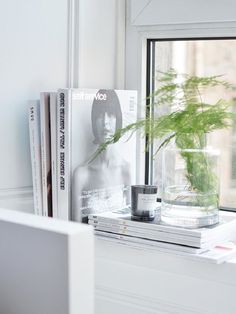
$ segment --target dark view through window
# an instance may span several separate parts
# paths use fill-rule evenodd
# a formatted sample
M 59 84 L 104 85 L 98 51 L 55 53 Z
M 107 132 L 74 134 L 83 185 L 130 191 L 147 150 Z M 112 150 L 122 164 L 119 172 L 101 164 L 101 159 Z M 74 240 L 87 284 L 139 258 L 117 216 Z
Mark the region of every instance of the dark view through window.
M 185 73 L 190 75 L 203 76 L 207 76 L 222 75 L 222 78 L 236 85 L 236 39 L 208 39 L 204 40 L 150 40 L 148 44 L 149 45 L 148 52 L 148 94 L 153 91 L 158 87 L 158 78 L 159 72 L 165 72 L 171 68 L 175 69 L 179 73 Z M 220 206 L 230 208 L 236 209 L 236 128 L 228 128 L 230 129 L 219 130 L 215 131 L 208 135 L 208 146 L 220 150 L 221 155 L 220 162 L 221 173 L 220 174 Z M 162 165 L 161 154 L 159 154 L 153 159 L 149 157 L 149 183 L 156 184 L 161 188 L 161 177 Z M 219 87 L 216 92 L 209 91 L 205 96 L 211 102 L 215 102 L 222 98 L 235 100 L 235 105 L 232 106 L 231 110 L 236 112 L 236 91 L 224 91 Z M 168 108 L 155 109 L 154 115 L 159 115 L 168 112 Z M 156 141 L 155 146 L 157 147 L 158 143 Z M 156 147 L 153 147 L 154 152 Z

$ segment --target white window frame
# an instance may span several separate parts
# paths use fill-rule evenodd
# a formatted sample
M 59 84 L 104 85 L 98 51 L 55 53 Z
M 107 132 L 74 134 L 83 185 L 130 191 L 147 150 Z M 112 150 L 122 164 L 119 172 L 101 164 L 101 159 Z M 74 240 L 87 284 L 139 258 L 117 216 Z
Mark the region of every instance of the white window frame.
M 145 21 L 145 9 L 147 5 L 153 2 L 154 7 L 162 3 L 162 6 L 167 6 L 171 3 L 159 0 L 155 2 L 152 0 L 148 1 L 142 0 L 143 6 L 132 0 L 128 0 L 126 10 L 126 39 L 125 82 L 125 89 L 137 89 L 139 93 L 139 106 L 138 113 L 139 117 L 144 116 L 145 109 L 146 87 L 146 83 L 147 39 L 164 39 L 168 40 L 194 38 L 192 39 L 211 38 L 229 38 L 236 37 L 236 17 L 234 21 L 227 21 L 227 11 L 224 15 L 224 20 L 213 22 L 211 8 L 209 5 L 209 18 L 210 22 L 207 21 L 207 14 L 205 11 L 205 22 L 204 19 L 195 23 L 191 23 L 187 22 L 172 24 L 169 21 L 160 23 L 156 19 L 156 26 L 154 23 L 156 11 L 154 10 L 148 12 L 152 15 L 150 18 L 152 25 L 143 25 L 144 23 L 149 24 L 148 20 Z M 144 143 L 142 139 L 138 141 L 137 156 L 142 156 L 137 159 L 137 179 L 138 183 L 144 183 L 145 163 L 145 159 L 144 154 L 139 154 L 143 151 Z M 138 12 L 138 19 L 134 19 L 133 11 Z M 189 9 L 192 1 L 186 1 L 186 5 Z M 142 20 L 142 14 L 144 14 L 144 18 Z M 234 7 L 236 11 L 236 2 Z M 225 8 L 222 4 L 222 10 Z

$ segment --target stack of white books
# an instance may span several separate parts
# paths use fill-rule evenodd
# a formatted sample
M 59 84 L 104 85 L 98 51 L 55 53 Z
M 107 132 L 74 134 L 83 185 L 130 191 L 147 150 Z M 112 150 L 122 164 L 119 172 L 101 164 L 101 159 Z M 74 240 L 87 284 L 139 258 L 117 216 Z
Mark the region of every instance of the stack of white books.
M 132 221 L 130 208 L 125 208 L 115 211 L 89 215 L 89 224 L 94 226 L 96 235 L 108 241 L 115 241 L 125 245 L 135 246 L 144 249 L 146 248 L 168 253 L 174 253 L 179 255 L 183 255 L 191 259 L 198 259 L 204 261 L 210 261 L 216 263 L 220 263 L 236 256 L 236 245 L 234 242 L 236 239 L 236 214 L 233 213 L 220 211 L 220 220 L 219 224 L 209 227 L 194 229 L 190 229 L 167 225 L 159 221 L 145 222 Z

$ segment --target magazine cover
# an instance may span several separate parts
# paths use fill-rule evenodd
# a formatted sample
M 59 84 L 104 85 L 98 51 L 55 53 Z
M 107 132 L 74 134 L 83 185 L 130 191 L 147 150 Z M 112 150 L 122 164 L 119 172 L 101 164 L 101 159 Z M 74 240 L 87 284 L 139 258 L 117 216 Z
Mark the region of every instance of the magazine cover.
M 136 136 L 132 136 L 127 142 L 128 137 L 123 139 L 117 143 L 109 146 L 107 150 L 91 161 L 92 157 L 101 143 L 107 139 L 118 129 L 132 122 L 135 122 L 137 118 L 137 92 L 124 90 L 109 90 L 74 89 L 70 90 L 60 90 L 58 100 L 59 152 L 58 150 L 59 162 L 59 168 L 58 173 L 59 177 L 58 202 L 59 207 L 63 204 L 64 209 L 59 210 L 60 213 L 68 206 L 68 211 L 72 207 L 71 215 L 73 220 L 87 222 L 88 220 L 88 214 L 114 210 L 125 206 L 130 203 L 130 193 L 129 189 L 130 185 L 135 183 L 136 165 Z M 67 197 L 72 197 L 71 201 L 66 202 Z M 60 198 L 60 194 L 65 196 Z M 62 214 L 65 218 L 66 213 Z

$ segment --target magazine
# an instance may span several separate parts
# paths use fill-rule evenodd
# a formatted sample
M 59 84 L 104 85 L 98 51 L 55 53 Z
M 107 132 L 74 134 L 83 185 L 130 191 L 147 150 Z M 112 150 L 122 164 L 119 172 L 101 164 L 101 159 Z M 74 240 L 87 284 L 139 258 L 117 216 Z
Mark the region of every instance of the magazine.
M 43 209 L 43 215 L 52 217 L 52 191 L 51 186 L 52 188 L 51 177 L 51 152 L 50 129 L 50 93 L 46 92 L 40 92 L 40 109 L 41 139 L 41 150 L 42 172 L 42 187 Z
M 34 212 L 38 215 L 42 215 L 43 208 L 42 207 L 42 191 L 41 168 L 41 155 L 40 132 L 40 104 L 38 100 L 29 101 L 28 117 L 29 125 L 30 147 L 31 156 L 32 176 L 33 185 L 34 207 Z
M 52 215 L 54 218 L 58 218 L 57 201 L 57 118 L 57 93 L 55 92 L 51 92 L 50 95 L 50 121 L 51 141 L 51 166 L 52 186 Z
M 220 211 L 220 223 L 214 226 L 195 229 L 191 229 L 183 228 L 167 225 L 159 221 L 147 222 L 140 222 L 131 220 L 130 208 L 125 208 L 111 212 L 98 214 L 93 214 L 89 215 L 89 223 L 94 226 L 96 230 L 104 231 L 146 238 L 158 241 L 168 242 L 202 248 L 208 248 L 213 246 L 218 242 L 235 240 L 236 235 L 235 231 L 236 229 L 236 214 L 227 212 Z
M 130 193 L 129 189 L 130 185 L 135 183 L 136 165 L 136 137 L 134 136 L 127 142 L 128 137 L 117 143 L 109 146 L 107 150 L 94 159 L 93 156 L 100 144 L 110 137 L 116 130 L 132 122 L 135 122 L 137 118 L 137 91 L 94 89 L 66 89 L 58 91 L 58 120 L 57 124 L 58 132 L 57 144 L 58 148 L 58 214 L 60 218 L 67 219 L 71 218 L 76 221 L 88 222 L 88 214 L 94 213 L 98 213 L 126 206 L 130 203 Z

